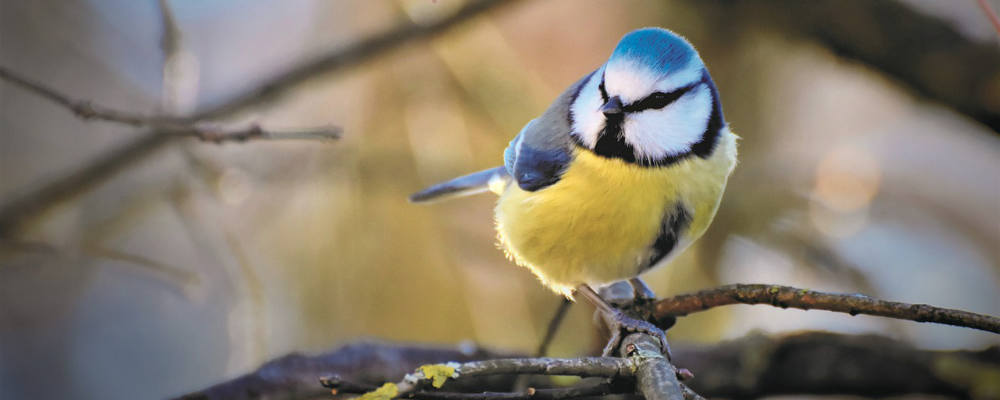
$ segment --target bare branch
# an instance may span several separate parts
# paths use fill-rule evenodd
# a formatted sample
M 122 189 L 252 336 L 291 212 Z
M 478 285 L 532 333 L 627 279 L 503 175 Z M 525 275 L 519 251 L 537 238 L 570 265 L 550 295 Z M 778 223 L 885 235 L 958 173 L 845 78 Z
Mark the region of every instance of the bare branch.
M 978 4 L 989 21 L 990 21 L 998 35 L 1000 35 L 1000 18 L 992 8 L 987 2 L 986 0 L 977 0 Z
M 736 304 L 767 304 L 782 308 L 815 309 L 846 313 L 853 315 L 864 314 L 922 322 L 930 322 L 970 328 L 1000 333 L 1000 318 L 953 309 L 942 308 L 924 304 L 913 304 L 881 300 L 859 294 L 828 293 L 786 286 L 758 284 L 734 284 L 660 300 L 655 303 L 654 314 L 656 318 L 667 318 L 673 316 L 681 316 L 720 306 Z
M 331 127 L 293 132 L 275 132 L 264 130 L 256 125 L 241 129 L 229 130 L 219 127 L 212 127 L 197 123 L 189 119 L 136 113 L 114 109 L 87 101 L 74 99 L 40 83 L 27 79 L 0 65 L 0 79 L 10 82 L 21 88 L 45 98 L 70 110 L 77 116 L 85 120 L 100 120 L 121 123 L 137 127 L 147 127 L 172 135 L 193 137 L 207 142 L 218 143 L 233 141 L 240 142 L 257 139 L 336 139 L 340 137 L 341 129 L 337 127 Z
M 560 324 L 573 303 L 570 299 L 562 298 L 555 314 L 547 325 L 546 331 L 534 355 L 538 357 L 543 357 L 547 354 L 549 346 L 554 338 Z
M 605 380 L 594 381 L 563 388 L 549 388 L 543 389 L 529 388 L 522 392 L 495 392 L 473 393 L 440 392 L 422 391 L 414 393 L 413 397 L 417 399 L 436 400 L 472 400 L 476 399 L 505 400 L 552 400 L 615 394 L 632 393 L 632 390 L 615 390 L 612 385 Z
M 616 385 L 605 379 L 585 381 L 578 384 L 568 387 L 535 389 L 530 387 L 523 391 L 517 392 L 479 392 L 475 393 L 440 391 L 417 391 L 409 394 L 408 398 L 430 400 L 555 400 L 585 397 L 604 396 L 611 394 L 632 394 L 636 390 L 630 385 Z M 362 384 L 343 381 L 338 378 L 327 377 L 320 380 L 323 386 L 333 389 L 335 394 L 342 393 L 364 393 L 378 389 L 373 385 Z M 681 384 L 681 390 L 685 400 L 704 400 L 704 398 L 688 387 Z
M 339 375 L 350 381 L 373 385 L 398 379 L 422 364 L 431 363 L 460 362 L 512 356 L 516 354 L 486 350 L 472 345 L 463 345 L 450 347 L 408 346 L 376 342 L 360 342 L 347 345 L 327 353 L 310 356 L 294 353 L 269 361 L 253 372 L 199 391 L 178 397 L 180 399 L 223 399 L 230 400 L 270 398 L 306 398 L 330 393 L 316 382 L 321 376 Z M 512 380 L 492 384 L 482 381 L 475 382 L 479 390 L 487 390 L 507 388 Z
M 644 333 L 635 333 L 626 337 L 622 342 L 623 348 L 630 358 L 634 360 L 637 365 L 635 371 L 637 391 L 647 400 L 678 400 L 687 398 L 677 378 L 677 369 L 664 356 L 658 339 Z
M 994 43 L 981 43 L 967 38 L 946 21 L 917 11 L 899 1 L 783 0 L 762 1 L 742 0 L 725 0 L 703 1 L 687 1 L 705 16 L 702 22 L 711 28 L 733 33 L 733 27 L 773 30 L 783 36 L 808 38 L 825 46 L 840 56 L 862 62 L 908 87 L 921 96 L 948 106 L 1000 134 L 1000 92 L 997 85 L 1000 68 L 1000 51 Z
M 461 365 L 455 370 L 460 376 L 471 377 L 489 375 L 512 374 L 567 375 L 586 377 L 606 377 L 629 376 L 634 365 L 626 359 L 614 357 L 554 358 L 546 358 L 519 358 L 488 360 L 468 362 Z
M 407 25 L 367 38 L 347 47 L 333 51 L 313 61 L 301 65 L 217 106 L 196 114 L 188 119 L 190 121 L 225 117 L 256 105 L 265 98 L 269 98 L 315 76 L 355 66 L 413 41 L 426 39 L 441 33 L 473 17 L 480 15 L 501 5 L 513 3 L 517 0 L 477 0 L 468 3 L 451 16 L 424 26 Z M 55 206 L 95 187 L 121 171 L 163 147 L 176 135 L 170 132 L 151 130 L 126 144 L 99 157 L 93 163 L 77 168 L 65 175 L 39 185 L 15 200 L 0 206 L 0 238 L 14 235 L 28 222 L 33 220 Z M 262 100 L 256 100 L 256 96 L 263 96 Z
M 611 378 L 627 376 L 632 376 L 637 367 L 634 361 L 630 359 L 611 357 L 587 357 L 571 359 L 549 358 L 525 358 L 495 359 L 469 362 L 441 367 L 452 369 L 453 374 L 443 376 L 428 375 L 423 367 L 411 374 L 407 374 L 400 382 L 395 385 L 398 397 L 406 397 L 431 385 L 431 381 L 444 378 L 457 380 L 494 375 L 528 374 L 541 375 L 567 375 L 585 377 L 602 377 Z M 444 381 L 435 385 L 440 388 Z
M 676 370 L 661 353 L 658 340 L 645 333 L 635 333 L 624 339 L 622 347 L 629 350 L 628 358 L 606 357 L 590 357 L 569 359 L 547 358 L 532 358 L 498 359 L 468 362 L 461 364 L 422 366 L 413 373 L 405 376 L 398 384 L 386 384 L 391 388 L 387 395 L 398 398 L 416 397 L 429 399 L 456 400 L 480 398 L 497 400 L 560 398 L 570 398 L 611 392 L 616 378 L 635 377 L 637 391 L 649 400 L 694 400 L 702 397 L 678 382 Z M 587 382 L 567 388 L 549 389 L 529 388 L 522 392 L 489 392 L 469 393 L 442 392 L 422 390 L 431 386 L 440 387 L 445 384 L 444 379 L 457 380 L 507 374 L 560 375 L 609 378 L 609 381 L 597 383 Z M 327 377 L 320 380 L 325 387 L 349 390 L 367 389 L 372 390 L 373 386 L 349 382 L 337 377 Z M 425 368 L 443 368 L 454 372 L 441 376 L 440 371 L 427 373 Z M 633 393 L 626 390 L 621 393 Z
M 916 393 L 945 396 L 949 398 L 991 398 L 987 393 L 995 393 L 996 374 L 1000 372 L 1000 347 L 996 346 L 978 351 L 929 351 L 916 348 L 907 343 L 877 335 L 847 335 L 824 332 L 806 332 L 779 337 L 768 337 L 761 334 L 753 334 L 735 340 L 703 346 L 676 346 L 674 362 L 694 371 L 695 377 L 686 383 L 699 392 L 714 397 L 745 399 L 785 395 L 853 395 L 883 398 Z
M 636 391 L 648 400 L 683 400 L 695 393 L 689 390 L 684 390 L 678 379 L 678 370 L 670 361 L 671 351 L 663 336 L 663 332 L 639 331 L 629 334 L 618 341 L 624 331 L 613 320 L 607 312 L 599 307 L 596 311 L 602 316 L 606 326 L 611 330 L 610 334 L 612 338 L 609 343 L 618 343 L 617 354 L 634 362 L 636 366 L 634 370 L 636 381 Z M 599 294 L 592 294 L 600 297 L 598 304 L 613 299 L 617 307 L 631 317 L 645 322 L 649 314 L 645 308 L 641 307 L 648 299 L 636 295 L 642 292 L 651 292 L 639 278 L 629 281 L 623 281 L 602 287 Z M 623 292 L 628 292 L 629 296 L 622 296 Z M 653 329 L 659 329 L 653 325 Z
M 502 400 L 528 400 L 565 399 L 590 396 L 600 396 L 610 394 L 633 393 L 634 389 L 626 385 L 612 385 L 608 379 L 594 379 L 592 380 L 585 380 L 571 387 L 538 389 L 529 387 L 522 391 L 510 392 L 480 392 L 474 393 L 443 391 L 417 391 L 411 394 L 410 398 L 432 400 L 474 400 L 479 399 Z M 351 382 L 338 376 L 322 377 L 320 381 L 323 386 L 332 389 L 337 393 L 364 393 L 376 390 L 376 386 L 364 383 Z
M 391 31 L 365 39 L 349 46 L 296 67 L 217 106 L 199 113 L 199 118 L 217 118 L 230 115 L 256 105 L 269 101 L 309 79 L 345 67 L 355 65 L 372 57 L 411 41 L 425 39 L 445 31 L 451 27 L 494 8 L 500 5 L 514 3 L 516 0 L 479 0 L 470 2 L 458 11 L 431 24 L 423 25 L 407 23 Z
M 156 134 L 143 136 L 131 140 L 125 145 L 113 150 L 93 163 L 47 182 L 32 190 L 4 203 L 0 207 L 0 238 L 11 237 L 27 223 L 43 215 L 57 205 L 75 198 L 86 191 L 102 183 L 110 176 L 149 155 L 175 136 Z
M 776 338 L 753 335 L 731 341 L 695 347 L 679 345 L 674 348 L 674 363 L 694 371 L 695 377 L 683 383 L 709 397 L 748 398 L 786 394 L 838 394 L 883 397 L 919 393 L 969 398 L 975 392 L 988 389 L 991 382 L 962 372 L 970 368 L 986 375 L 1000 371 L 1000 346 L 978 351 L 926 351 L 893 339 L 875 335 L 847 335 L 819 332 L 807 332 Z M 339 375 L 340 391 L 346 393 L 367 392 L 386 381 L 396 381 L 422 364 L 452 361 L 464 362 L 511 355 L 469 348 L 462 352 L 454 348 L 362 343 L 349 345 L 334 351 L 313 356 L 291 355 L 268 362 L 255 372 L 183 397 L 189 399 L 278 399 L 330 395 L 316 383 L 321 376 Z M 443 389 L 450 392 L 506 391 L 514 380 L 512 376 L 499 375 L 449 381 Z M 414 392 L 415 398 L 444 399 L 438 391 Z M 609 394 L 635 391 L 633 386 L 612 384 Z M 598 382 L 581 382 L 577 389 L 582 390 Z M 535 393 L 548 393 L 539 387 L 542 382 L 536 382 Z M 464 400 L 467 393 L 462 393 L 456 400 Z

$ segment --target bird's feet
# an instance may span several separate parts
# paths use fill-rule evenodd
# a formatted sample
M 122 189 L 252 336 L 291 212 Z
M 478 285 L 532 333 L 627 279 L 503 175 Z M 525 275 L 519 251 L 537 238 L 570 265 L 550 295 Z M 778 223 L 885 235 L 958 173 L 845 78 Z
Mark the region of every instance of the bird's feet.
M 634 295 L 634 300 L 630 305 L 633 311 L 644 317 L 654 319 L 653 313 L 654 305 L 657 299 L 656 294 L 639 277 L 629 279 L 629 283 L 632 288 Z M 672 316 L 655 318 L 655 325 L 664 331 L 672 327 L 676 322 L 676 318 Z
M 634 298 L 636 302 L 651 302 L 656 300 L 656 295 L 648 285 L 641 279 L 637 277 L 635 277 L 628 280 L 631 286 L 634 294 Z
M 630 317 L 620 310 L 614 308 L 612 311 L 603 313 L 604 320 L 611 333 L 611 337 L 602 352 L 602 356 L 612 356 L 614 352 L 621 344 L 623 337 L 629 333 L 644 333 L 658 339 L 660 346 L 669 361 L 672 357 L 671 352 L 664 331 L 652 323 Z
M 611 305 L 599 294 L 588 285 L 582 285 L 578 287 L 577 292 L 594 304 L 600 316 L 610 331 L 611 337 L 602 352 L 603 356 L 611 356 L 621 344 L 623 338 L 629 333 L 644 333 L 658 339 L 662 352 L 670 359 L 671 355 L 664 331 L 654 324 L 642 319 L 632 317 L 622 310 Z M 629 297 L 619 306 L 626 307 L 634 306 L 637 298 L 652 298 L 656 296 L 639 280 L 637 279 L 630 284 L 623 282 L 614 285 L 623 284 L 627 289 L 627 296 L 619 296 L 623 293 L 610 293 L 615 299 Z M 612 285 L 604 289 L 614 290 L 616 286 Z

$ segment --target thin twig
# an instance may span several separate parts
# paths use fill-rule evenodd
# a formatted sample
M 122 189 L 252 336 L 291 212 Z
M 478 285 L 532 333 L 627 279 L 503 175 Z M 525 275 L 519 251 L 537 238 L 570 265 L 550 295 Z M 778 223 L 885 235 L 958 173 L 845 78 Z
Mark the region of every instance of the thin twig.
M 367 38 L 347 47 L 335 50 L 317 60 L 305 63 L 279 76 L 264 82 L 243 94 L 190 117 L 190 121 L 211 118 L 222 118 L 244 110 L 266 99 L 271 98 L 269 94 L 280 93 L 315 76 L 355 66 L 411 42 L 435 36 L 469 19 L 506 4 L 512 4 L 516 0 L 477 0 L 467 4 L 451 16 L 421 27 L 407 25 Z M 0 206 L 0 238 L 12 236 L 28 223 L 58 205 L 88 191 L 166 145 L 175 136 L 169 132 L 152 130 L 141 134 L 137 138 L 96 158 L 93 163 L 75 168 L 67 174 L 42 183 L 14 200 Z M 253 96 L 262 96 L 258 101 Z
M 257 139 L 336 139 L 340 137 L 341 129 L 336 127 L 329 127 L 293 132 L 275 132 L 265 130 L 256 125 L 234 130 L 200 124 L 185 118 L 151 115 L 119 110 L 107 107 L 88 101 L 73 99 L 48 86 L 23 77 L 0 65 L 0 78 L 68 109 L 81 119 L 88 120 L 100 120 L 121 123 L 137 127 L 145 127 L 175 135 L 193 137 L 207 142 L 218 143 L 233 141 L 240 142 Z
M 977 0 L 980 7 L 992 24 L 998 35 L 1000 35 L 1000 18 L 992 8 L 987 2 L 986 0 Z
M 548 323 L 545 334 L 534 354 L 535 357 L 545 357 L 552 342 L 566 314 L 574 302 L 562 296 L 559 305 L 555 313 Z M 530 376 L 526 375 L 520 375 L 515 381 L 512 387 L 515 392 L 521 392 L 528 388 Z
M 780 0 L 761 1 L 749 0 L 687 0 L 704 18 L 698 22 L 710 29 L 724 29 L 734 35 L 742 29 L 771 31 L 791 40 L 806 38 L 816 41 L 843 58 L 862 62 L 927 99 L 939 102 L 981 123 L 996 133 L 1000 133 L 1000 90 L 996 89 L 997 73 L 1000 69 L 1000 53 L 996 44 L 972 40 L 957 30 L 953 23 L 919 11 L 904 1 Z
M 782 308 L 815 309 L 846 313 L 853 315 L 864 314 L 922 322 L 930 322 L 970 328 L 1000 333 L 1000 318 L 960 310 L 943 308 L 924 304 L 913 304 L 881 300 L 859 294 L 828 293 L 786 286 L 758 284 L 735 284 L 672 297 L 658 301 L 655 305 L 654 315 L 658 318 L 673 316 L 681 316 L 720 306 L 736 304 L 767 304 Z
M 334 52 L 298 66 L 219 105 L 208 109 L 198 114 L 198 118 L 217 118 L 230 115 L 271 100 L 310 79 L 335 70 L 358 64 L 390 49 L 396 48 L 405 43 L 427 38 L 443 32 L 455 25 L 479 15 L 500 5 L 514 3 L 516 0 L 479 0 L 470 2 L 454 13 L 430 24 L 422 25 L 408 22 L 390 31 L 367 38 Z
M 118 171 L 146 157 L 170 140 L 174 136 L 158 135 L 147 135 L 130 140 L 127 144 L 116 149 L 83 168 L 75 169 L 67 174 L 46 182 L 33 190 L 16 197 L 0 205 L 0 238 L 11 237 L 29 222 L 43 215 L 58 205 L 75 198 L 95 186 L 103 182 Z
M 551 344 L 560 325 L 566 314 L 573 302 L 567 298 L 563 297 L 558 308 L 547 326 L 546 332 L 536 351 L 535 355 L 538 357 L 543 357 L 547 354 L 549 345 Z

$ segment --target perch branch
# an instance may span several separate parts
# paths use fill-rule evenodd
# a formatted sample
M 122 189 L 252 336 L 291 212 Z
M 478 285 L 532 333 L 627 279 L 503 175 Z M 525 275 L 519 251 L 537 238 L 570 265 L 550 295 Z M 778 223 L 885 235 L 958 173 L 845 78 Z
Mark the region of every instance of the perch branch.
M 416 372 L 407 375 L 397 384 L 386 384 L 370 393 L 392 397 L 408 397 L 429 386 L 441 388 L 447 379 L 458 379 L 473 378 L 484 375 L 524 374 L 545 375 L 569 375 L 585 377 L 599 376 L 614 379 L 618 377 L 631 377 L 635 379 L 635 391 L 648 400 L 676 400 L 701 398 L 695 392 L 682 386 L 678 378 L 678 370 L 664 354 L 669 354 L 668 349 L 662 348 L 661 339 L 652 333 L 643 331 L 630 334 L 619 341 L 613 339 L 611 343 L 617 343 L 616 351 L 620 357 L 595 357 L 570 359 L 540 358 L 505 359 L 468 362 L 464 364 L 422 366 Z M 525 393 L 489 393 L 490 398 L 522 397 Z M 613 337 L 619 337 L 621 328 L 605 319 Z M 597 310 L 604 316 L 607 310 Z M 593 296 L 602 296 L 594 292 Z
M 458 380 L 493 375 L 527 374 L 540 375 L 567 375 L 585 377 L 601 377 L 612 378 L 624 376 L 632 376 L 637 367 L 632 359 L 609 357 L 587 357 L 571 359 L 549 358 L 520 358 L 474 361 L 446 366 L 440 365 L 454 372 L 443 375 L 438 371 L 429 375 L 425 371 L 425 367 L 418 368 L 414 373 L 408 374 L 395 386 L 398 397 L 406 397 L 427 387 L 434 381 L 434 387 L 441 387 L 446 379 Z
M 608 377 L 612 382 L 619 377 L 635 377 L 636 389 L 648 400 L 671 399 L 701 399 L 698 395 L 678 382 L 675 369 L 660 352 L 658 340 L 645 334 L 637 333 L 625 339 L 623 346 L 631 351 L 628 358 L 606 357 L 590 357 L 569 359 L 547 358 L 530 358 L 498 359 L 467 362 L 462 364 L 423 366 L 411 374 L 407 374 L 399 383 L 389 384 L 391 397 L 407 398 L 412 397 L 432 399 L 467 399 L 478 398 L 495 399 L 568 398 L 612 392 L 612 383 L 605 382 L 596 384 L 589 382 L 567 388 L 547 389 L 529 388 L 522 392 L 490 392 L 468 393 L 442 392 L 423 390 L 429 386 L 442 387 L 447 379 L 457 380 L 496 375 L 526 374 L 539 375 L 564 375 L 584 377 Z M 345 384 L 345 380 L 337 378 L 322 378 L 321 382 L 325 387 L 352 389 L 370 389 L 373 387 L 355 383 Z M 428 368 L 448 368 L 442 376 L 441 370 L 424 371 Z
M 594 381 L 586 381 L 569 387 L 547 388 L 538 389 L 530 387 L 523 391 L 517 392 L 484 392 L 476 393 L 437 391 L 417 391 L 409 394 L 408 398 L 428 400 L 476 400 L 480 399 L 491 400 L 555 400 L 585 397 L 604 396 L 611 394 L 629 394 L 634 393 L 634 389 L 626 385 L 614 385 L 607 380 L 598 380 Z M 342 393 L 352 393 L 359 394 L 369 392 L 378 388 L 373 385 L 349 382 L 337 378 L 327 377 L 320 380 L 324 387 L 333 389 L 335 394 Z M 685 400 L 703 400 L 705 399 L 683 384 L 681 388 Z
M 785 37 L 801 37 L 820 43 L 842 57 L 859 61 L 892 78 L 925 98 L 944 104 L 1000 133 L 1000 49 L 994 44 L 971 40 L 957 30 L 947 21 L 920 12 L 899 1 L 783 0 L 762 1 L 738 0 L 689 1 L 705 17 L 703 21 L 713 31 L 731 32 L 734 27 L 771 30 Z
M 186 400 L 205 399 L 248 400 L 253 399 L 321 396 L 329 393 L 317 384 L 317 379 L 326 376 L 337 375 L 348 381 L 373 385 L 398 379 L 424 363 L 462 362 L 515 356 L 517 354 L 492 351 L 469 345 L 451 347 L 409 346 L 377 342 L 360 342 L 347 345 L 327 353 L 310 356 L 294 353 L 269 361 L 253 372 L 177 398 Z M 486 390 L 507 388 L 512 380 L 505 382 L 480 381 L 471 381 L 481 390 Z
M 45 85 L 23 77 L 0 65 L 0 79 L 4 80 L 68 109 L 78 117 L 85 120 L 100 120 L 125 124 L 137 127 L 148 127 L 169 134 L 194 137 L 207 142 L 220 143 L 230 141 L 244 141 L 262 139 L 336 139 L 340 137 L 341 129 L 336 127 L 320 128 L 310 130 L 287 132 L 277 132 L 265 130 L 254 124 L 246 128 L 230 130 L 200 124 L 185 118 L 141 114 L 109 108 L 89 101 L 75 99 Z
M 697 392 L 710 397 L 747 398 L 786 394 L 835 394 L 884 397 L 918 393 L 966 398 L 990 389 L 991 375 L 1000 372 L 1000 347 L 995 346 L 981 351 L 931 351 L 918 349 L 900 341 L 875 335 L 847 335 L 819 332 L 807 332 L 775 338 L 753 335 L 731 341 L 695 347 L 676 345 L 673 351 L 675 363 L 695 372 L 696 377 L 684 382 Z M 510 353 L 500 353 L 471 348 L 411 346 L 376 343 L 359 343 L 314 356 L 290 355 L 270 361 L 254 372 L 182 397 L 186 399 L 221 399 L 234 400 L 300 398 L 330 394 L 316 383 L 318 378 L 335 374 L 354 384 L 354 389 L 338 389 L 346 393 L 368 391 L 387 381 L 395 381 L 424 363 L 459 362 L 514 356 Z M 443 390 L 476 392 L 509 390 L 514 377 L 501 375 L 448 382 Z M 635 388 L 612 386 L 612 393 L 631 391 Z
M 473 393 L 442 391 L 417 391 L 411 394 L 410 398 L 432 400 L 463 400 L 486 399 L 494 400 L 565 399 L 589 396 L 600 396 L 615 393 L 631 393 L 632 390 L 614 386 L 606 378 L 597 380 L 585 381 L 570 387 L 537 389 L 529 387 L 525 390 L 516 392 L 489 392 Z M 352 382 L 338 376 L 322 377 L 320 381 L 324 387 L 332 389 L 337 393 L 350 393 L 359 394 L 377 390 L 376 386 L 364 383 Z
M 629 334 L 620 340 L 616 353 L 623 358 L 627 358 L 635 362 L 636 391 L 648 400 L 681 400 L 694 393 L 683 389 L 678 377 L 678 369 L 671 363 L 669 358 L 671 353 L 667 343 L 662 341 L 662 330 L 657 337 L 653 332 L 640 331 Z M 645 303 L 642 298 L 636 296 L 637 292 L 632 283 L 623 281 L 600 288 L 600 294 L 594 294 L 607 301 L 614 301 L 617 307 L 631 317 L 641 320 L 647 320 L 648 313 L 639 306 Z M 611 331 L 612 343 L 622 332 L 619 326 L 612 324 L 605 310 L 598 309 L 597 312 L 602 315 L 606 325 Z M 640 280 L 636 279 L 635 284 L 645 286 Z M 630 293 L 632 296 L 620 296 L 622 292 Z
M 516 0 L 477 0 L 467 4 L 451 16 L 421 27 L 409 24 L 362 40 L 352 45 L 334 51 L 314 61 L 305 63 L 242 94 L 191 117 L 190 121 L 225 117 L 258 104 L 260 100 L 254 100 L 253 95 L 264 95 L 268 98 L 317 75 L 351 67 L 417 40 L 425 39 L 441 33 L 462 22 L 502 5 L 514 3 Z M 127 143 L 100 156 L 92 163 L 76 168 L 71 172 L 44 183 L 13 200 L 0 206 L 0 238 L 13 236 L 25 225 L 62 203 L 90 190 L 128 167 L 160 149 L 177 135 L 156 130 L 149 130 Z
M 624 338 L 621 353 L 623 357 L 627 356 L 637 364 L 635 369 L 636 389 L 647 400 L 676 400 L 685 399 L 692 400 L 691 395 L 698 396 L 694 399 L 701 398 L 692 391 L 683 389 L 677 377 L 677 369 L 668 361 L 660 347 L 659 339 L 645 333 L 634 333 Z
M 858 294 L 846 294 L 822 292 L 785 286 L 758 284 L 734 284 L 660 300 L 655 303 L 654 316 L 659 319 L 674 316 L 682 316 L 720 306 L 736 304 L 767 304 L 782 308 L 815 309 L 846 313 L 853 315 L 864 314 L 922 322 L 930 322 L 970 328 L 1000 333 L 1000 318 L 959 310 L 942 308 L 924 304 L 913 304 L 881 300 Z

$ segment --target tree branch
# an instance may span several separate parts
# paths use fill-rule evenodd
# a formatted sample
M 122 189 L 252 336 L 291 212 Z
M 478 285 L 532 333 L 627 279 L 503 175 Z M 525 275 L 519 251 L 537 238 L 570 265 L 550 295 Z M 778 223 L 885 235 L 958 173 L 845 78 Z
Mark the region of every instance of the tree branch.
M 563 375 L 585 377 L 600 377 L 611 378 L 632 376 L 638 368 L 634 359 L 611 357 L 586 357 L 570 359 L 550 358 L 519 358 L 473 361 L 460 364 L 454 363 L 422 366 L 413 373 L 405 375 L 402 380 L 395 384 L 390 384 L 392 397 L 407 397 L 428 387 L 440 388 L 449 380 L 460 380 L 495 375 L 516 375 L 523 374 L 546 375 Z M 508 394 L 503 395 L 517 396 L 521 394 Z
M 612 394 L 633 393 L 635 388 L 629 388 L 624 385 L 612 385 L 610 381 L 606 379 L 583 380 L 580 384 L 569 387 L 538 389 L 530 387 L 522 391 L 516 392 L 488 392 L 472 393 L 445 391 L 416 391 L 409 396 L 416 399 L 437 400 L 466 400 L 487 399 L 494 400 L 561 399 Z M 338 376 L 322 377 L 320 381 L 323 386 L 332 389 L 335 394 L 342 393 L 352 393 L 359 394 L 373 391 L 379 388 L 374 385 L 347 381 Z
M 627 356 L 637 364 L 635 369 L 636 389 L 646 400 L 675 400 L 686 399 L 691 400 L 691 395 L 701 398 L 692 391 L 683 389 L 677 377 L 677 370 L 663 354 L 658 339 L 644 333 L 635 333 L 626 337 L 622 342 L 623 352 L 622 356 Z
M 358 64 L 407 43 L 432 37 L 445 31 L 458 24 L 499 6 L 516 2 L 516 0 L 472 0 L 454 13 L 430 24 L 422 25 L 407 23 L 390 31 L 370 37 L 314 60 L 295 67 L 229 100 L 201 112 L 196 116 L 200 119 L 225 117 L 273 99 L 304 82 L 323 74 Z
M 720 306 L 736 304 L 767 304 L 782 308 L 815 309 L 846 313 L 853 315 L 864 314 L 922 322 L 930 322 L 970 328 L 1000 333 L 1000 318 L 953 309 L 942 308 L 924 304 L 913 304 L 881 300 L 858 294 L 846 294 L 822 292 L 785 286 L 758 284 L 734 284 L 664 299 L 655 303 L 654 316 L 658 319 L 685 315 Z
M 240 95 L 188 118 L 189 121 L 222 118 L 246 109 L 287 90 L 315 76 L 354 66 L 411 42 L 435 36 L 462 22 L 503 5 L 513 3 L 517 0 L 477 0 L 469 3 L 452 15 L 425 26 L 407 25 L 364 39 L 352 45 L 334 51 L 311 62 L 307 62 L 263 83 Z M 58 205 L 89 190 L 166 145 L 176 134 L 151 129 L 129 142 L 99 157 L 93 163 L 76 168 L 67 174 L 44 183 L 9 202 L 0 206 L 0 238 L 10 237 L 20 231 L 24 226 Z M 259 100 L 255 100 L 255 96 L 264 96 Z
M 617 378 L 635 378 L 636 388 L 622 393 L 631 393 L 636 390 L 649 400 L 660 400 L 701 399 L 694 391 L 681 385 L 677 379 L 676 369 L 661 355 L 658 340 L 646 334 L 636 333 L 624 339 L 622 347 L 629 350 L 628 358 L 606 357 L 589 357 L 568 359 L 550 358 L 524 358 L 500 359 L 420 366 L 414 373 L 408 374 L 399 382 L 386 384 L 378 388 L 346 381 L 341 378 L 320 378 L 321 383 L 326 387 L 349 390 L 370 389 L 365 393 L 376 393 L 392 398 L 465 399 L 476 398 L 499 399 L 550 398 L 569 398 L 610 392 Z M 489 392 L 467 393 L 427 391 L 428 387 L 441 388 L 448 382 L 497 375 L 515 375 L 520 374 L 547 375 L 560 375 L 609 378 L 609 382 L 597 383 L 587 382 L 567 388 L 547 389 L 529 388 L 523 392 Z
M 224 400 L 287 398 L 297 398 L 329 394 L 317 383 L 319 378 L 334 375 L 342 376 L 345 380 L 373 385 L 397 380 L 422 364 L 431 363 L 460 362 L 515 356 L 516 354 L 488 350 L 471 345 L 463 345 L 450 347 L 410 346 L 378 342 L 360 342 L 346 345 L 331 352 L 310 356 L 294 353 L 269 361 L 253 372 L 199 391 L 181 396 L 177 399 L 215 399 Z M 500 381 L 481 380 L 474 382 L 478 390 L 506 389 L 512 380 Z
M 1000 18 L 992 8 L 987 2 L 986 0 L 977 0 L 977 2 L 986 17 L 991 23 L 994 29 L 999 36 L 1000 34 Z
M 758 398 L 766 396 L 813 394 L 820 395 L 850 395 L 876 397 L 887 397 L 915 394 L 941 395 L 956 398 L 994 398 L 1000 389 L 996 377 L 1000 372 L 1000 345 L 977 351 L 929 351 L 916 348 L 904 342 L 877 335 L 847 335 L 824 332 L 805 332 L 774 338 L 755 333 L 736 340 L 704 346 L 680 346 L 674 351 L 676 363 L 694 371 L 695 377 L 686 383 L 699 392 L 712 397 L 741 398 Z
M 0 65 L 0 80 L 4 80 L 64 107 L 70 110 L 78 117 L 85 120 L 100 120 L 125 124 L 137 127 L 147 127 L 172 135 L 193 137 L 207 142 L 220 143 L 230 141 L 240 142 L 259 139 L 336 139 L 340 137 L 341 129 L 337 127 L 318 128 L 310 130 L 287 132 L 275 132 L 265 130 L 256 125 L 234 130 L 207 126 L 185 118 L 142 114 L 114 109 L 87 101 L 74 99 L 40 83 L 25 78 Z
M 759 1 L 749 0 L 688 1 L 705 17 L 703 22 L 716 29 L 733 34 L 732 27 L 737 26 L 776 31 L 784 36 L 809 38 L 831 49 L 839 56 L 859 61 L 896 80 L 925 98 L 942 103 L 1000 133 L 1000 51 L 995 44 L 978 42 L 968 39 L 946 21 L 921 13 L 898 1 L 784 0 Z
M 727 342 L 701 346 L 675 346 L 673 362 L 695 372 L 694 378 L 684 382 L 696 391 L 710 397 L 749 398 L 786 394 L 837 394 L 882 397 L 917 393 L 964 397 L 985 393 L 992 389 L 990 377 L 1000 372 L 1000 347 L 996 346 L 980 351 L 930 351 L 917 349 L 906 343 L 876 335 L 845 335 L 821 332 L 808 332 L 775 338 L 753 335 Z M 324 382 L 345 393 L 367 392 L 388 381 L 396 381 L 422 364 L 482 360 L 513 355 L 470 348 L 463 350 L 445 347 L 408 346 L 379 343 L 360 343 L 346 346 L 334 351 L 314 356 L 290 355 L 271 361 L 249 374 L 182 397 L 186 399 L 279 399 L 329 395 L 317 382 L 321 376 L 339 375 Z M 491 375 L 449 381 L 442 389 L 448 392 L 420 391 L 414 393 L 414 398 L 466 400 L 472 390 L 477 394 L 508 390 L 514 379 L 509 375 Z M 612 384 L 608 393 L 632 393 L 635 386 Z M 582 382 L 573 390 L 597 390 L 602 380 L 595 382 Z M 536 397 L 541 394 L 568 388 L 538 388 L 543 382 L 535 382 Z M 530 390 L 519 393 L 498 392 L 519 399 Z

